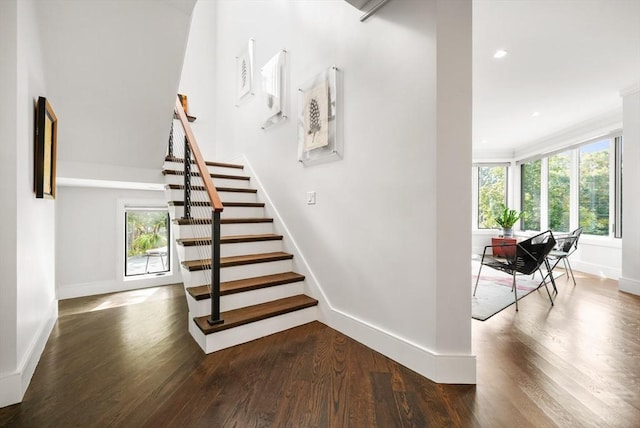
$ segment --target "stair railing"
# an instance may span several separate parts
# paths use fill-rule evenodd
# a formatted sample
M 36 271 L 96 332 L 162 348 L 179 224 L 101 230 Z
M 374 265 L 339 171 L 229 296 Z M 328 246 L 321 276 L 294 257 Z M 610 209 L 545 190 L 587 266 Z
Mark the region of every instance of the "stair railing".
M 188 119 L 178 96 L 176 102 L 174 119 L 178 120 L 181 126 L 177 129 L 172 126 L 169 139 L 168 157 L 175 159 L 176 144 L 182 139 L 176 138 L 176 134 L 184 133 L 183 161 L 184 159 L 184 204 L 183 219 L 190 221 L 194 226 L 198 225 L 198 220 L 192 218 L 192 208 L 210 206 L 211 224 L 211 265 L 210 291 L 211 297 L 211 315 L 208 320 L 209 325 L 219 324 L 224 322 L 220 315 L 220 216 L 224 208 L 190 126 Z M 193 188 L 191 178 L 195 175 L 192 171 L 192 163 L 194 163 L 199 173 L 208 201 L 191 201 Z

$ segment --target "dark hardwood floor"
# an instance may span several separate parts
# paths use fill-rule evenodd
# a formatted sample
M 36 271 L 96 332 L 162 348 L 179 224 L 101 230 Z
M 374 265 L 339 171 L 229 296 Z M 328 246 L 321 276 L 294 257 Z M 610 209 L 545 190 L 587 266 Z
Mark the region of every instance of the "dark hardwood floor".
M 186 305 L 181 285 L 102 296 L 61 301 L 59 318 L 22 403 L 0 410 L 0 426 L 30 427 L 177 426 L 237 427 L 471 427 L 640 427 L 640 298 L 616 291 L 616 282 L 579 274 L 577 287 L 560 279 L 556 306 L 551 310 L 546 293 L 533 293 L 521 301 L 519 314 L 511 307 L 484 322 L 473 321 L 473 347 L 478 359 L 478 385 L 438 385 L 320 323 L 316 322 L 207 356 L 203 354 L 187 332 Z

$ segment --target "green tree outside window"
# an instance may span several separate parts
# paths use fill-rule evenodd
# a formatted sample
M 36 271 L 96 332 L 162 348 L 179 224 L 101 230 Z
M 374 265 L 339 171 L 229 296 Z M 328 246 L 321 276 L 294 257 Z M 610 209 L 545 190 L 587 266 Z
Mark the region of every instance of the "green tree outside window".
M 570 181 L 571 161 L 570 152 L 565 152 L 560 154 L 552 156 L 548 158 L 548 208 L 549 228 L 555 232 L 570 232 Z
M 540 230 L 541 194 L 541 159 L 521 165 L 522 207 L 524 214 L 522 221 L 522 230 Z
M 501 213 L 501 207 L 506 204 L 506 194 L 507 182 L 506 177 L 507 167 L 501 166 L 495 166 L 491 167 L 478 167 L 478 229 L 488 229 L 497 228 L 495 218 Z

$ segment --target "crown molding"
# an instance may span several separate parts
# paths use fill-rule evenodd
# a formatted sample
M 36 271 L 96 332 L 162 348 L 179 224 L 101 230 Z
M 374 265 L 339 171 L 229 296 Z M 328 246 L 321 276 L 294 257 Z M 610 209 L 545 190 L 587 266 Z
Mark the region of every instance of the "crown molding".
M 639 81 L 634 84 L 625 88 L 623 88 L 620 92 L 620 96 L 623 97 L 636 93 L 640 93 L 640 81 Z

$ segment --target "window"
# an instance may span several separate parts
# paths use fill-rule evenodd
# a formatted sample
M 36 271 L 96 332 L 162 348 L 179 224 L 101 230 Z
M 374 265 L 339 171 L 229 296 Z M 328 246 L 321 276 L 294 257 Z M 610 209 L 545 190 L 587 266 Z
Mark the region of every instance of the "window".
M 569 232 L 571 228 L 570 225 L 571 163 L 571 152 L 566 152 L 548 157 L 548 219 L 549 227 L 552 231 L 563 232 Z
M 167 210 L 158 208 L 125 207 L 125 277 L 149 274 L 158 274 L 170 271 L 170 261 L 168 247 L 170 240 L 169 214 Z
M 603 140 L 583 146 L 579 148 L 579 224 L 583 229 L 583 233 L 597 235 L 609 235 L 610 191 L 610 157 L 609 152 L 610 140 Z
M 541 159 L 526 163 L 521 165 L 521 184 L 522 188 L 521 195 L 521 206 L 524 213 L 521 226 L 522 230 L 540 230 L 541 196 Z
M 496 228 L 495 217 L 499 212 L 502 205 L 506 205 L 507 185 L 507 167 L 503 166 L 478 166 L 478 206 L 477 225 L 478 229 Z
M 516 162 L 520 167 L 521 180 L 520 193 L 521 204 L 520 209 L 525 213 L 521 224 L 521 229 L 538 231 L 549 229 L 555 232 L 565 233 L 582 226 L 584 234 L 622 238 L 622 214 L 622 163 L 623 137 L 616 132 L 608 136 L 595 139 L 543 156 L 535 157 Z

